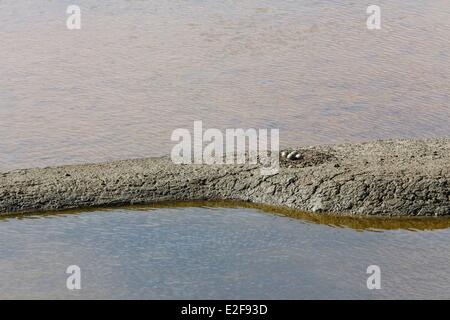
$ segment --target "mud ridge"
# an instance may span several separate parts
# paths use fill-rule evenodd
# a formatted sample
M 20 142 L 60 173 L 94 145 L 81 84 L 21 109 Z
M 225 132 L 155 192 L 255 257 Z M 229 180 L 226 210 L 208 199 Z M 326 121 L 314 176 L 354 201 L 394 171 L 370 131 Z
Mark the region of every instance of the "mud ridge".
M 287 207 L 312 212 L 348 215 L 405 216 L 441 216 L 450 215 L 450 138 L 419 140 L 390 140 L 351 144 L 289 148 L 281 152 L 281 167 L 278 174 L 270 176 L 261 176 L 258 165 L 176 165 L 167 157 L 117 161 L 106 163 L 17 170 L 0 173 L 0 214 L 33 212 L 66 209 L 135 204 L 147 204 L 171 201 L 222 200 L 234 200 Z

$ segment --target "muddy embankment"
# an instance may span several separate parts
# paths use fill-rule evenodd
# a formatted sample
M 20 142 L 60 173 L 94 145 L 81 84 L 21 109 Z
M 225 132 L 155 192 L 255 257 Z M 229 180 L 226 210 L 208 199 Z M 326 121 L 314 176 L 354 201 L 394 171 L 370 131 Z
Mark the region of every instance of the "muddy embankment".
M 285 150 L 284 156 L 290 154 L 292 150 L 297 150 L 298 156 L 282 157 L 279 173 L 271 176 L 262 176 L 258 165 L 179 165 L 172 163 L 169 157 L 116 161 L 107 163 L 18 170 L 0 173 L 0 214 L 19 213 L 79 208 L 180 201 L 211 200 L 237 200 L 293 208 L 305 211 L 349 215 L 406 216 L 439 216 L 450 215 L 450 139 L 430 139 L 426 140 L 394 140 L 352 144 L 305 147 Z

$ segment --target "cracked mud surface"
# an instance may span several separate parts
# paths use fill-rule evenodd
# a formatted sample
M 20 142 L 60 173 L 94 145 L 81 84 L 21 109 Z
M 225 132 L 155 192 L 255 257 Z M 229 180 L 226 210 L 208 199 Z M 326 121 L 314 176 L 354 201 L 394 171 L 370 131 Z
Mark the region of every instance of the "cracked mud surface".
M 416 216 L 450 215 L 450 139 L 395 140 L 289 149 L 288 151 L 298 150 L 302 157 L 296 160 L 281 159 L 281 167 L 278 174 L 271 176 L 261 176 L 258 165 L 176 165 L 167 157 L 118 161 L 106 163 L 17 170 L 0 174 L 0 213 L 15 213 L 132 204 L 144 204 L 168 201 L 220 200 L 235 200 L 289 207 L 310 212 L 326 212 L 349 215 Z

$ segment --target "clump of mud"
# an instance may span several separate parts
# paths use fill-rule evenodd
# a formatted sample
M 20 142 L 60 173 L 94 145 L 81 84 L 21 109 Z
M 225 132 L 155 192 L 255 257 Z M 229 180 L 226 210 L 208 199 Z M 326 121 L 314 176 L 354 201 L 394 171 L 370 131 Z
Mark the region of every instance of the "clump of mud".
M 280 165 L 288 167 L 305 167 L 316 166 L 328 162 L 337 160 L 333 154 L 326 152 L 321 152 L 316 150 L 310 149 L 287 149 L 280 152 Z

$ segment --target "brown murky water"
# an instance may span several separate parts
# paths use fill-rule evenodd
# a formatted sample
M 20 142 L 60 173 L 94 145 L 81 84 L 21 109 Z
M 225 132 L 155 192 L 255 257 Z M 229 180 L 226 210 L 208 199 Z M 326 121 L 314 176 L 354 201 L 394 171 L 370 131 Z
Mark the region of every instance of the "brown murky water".
M 203 120 L 205 128 L 279 128 L 282 145 L 296 145 L 345 142 L 394 137 L 433 137 L 450 135 L 450 8 L 447 0 L 425 1 L 381 1 L 382 30 L 369 32 L 366 27 L 366 4 L 350 1 L 198 1 L 100 1 L 76 1 L 82 11 L 82 30 L 68 31 L 65 25 L 67 1 L 2 0 L 0 6 L 0 169 L 101 161 L 114 159 L 168 154 L 173 144 L 170 140 L 171 131 L 179 127 L 192 129 L 193 120 Z

